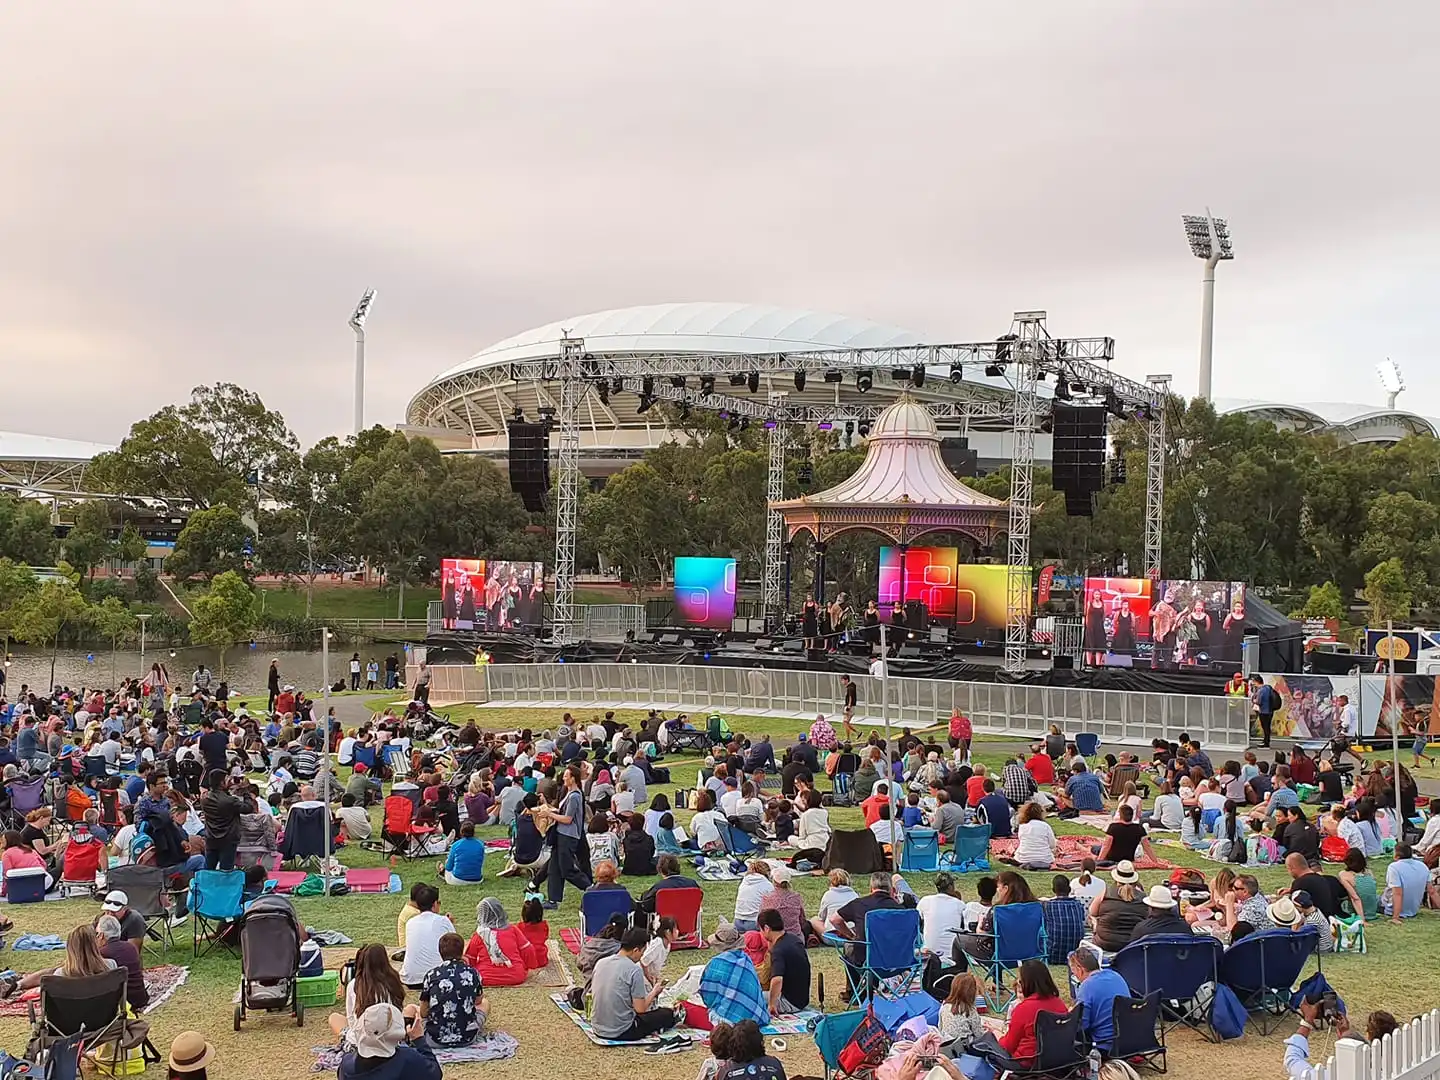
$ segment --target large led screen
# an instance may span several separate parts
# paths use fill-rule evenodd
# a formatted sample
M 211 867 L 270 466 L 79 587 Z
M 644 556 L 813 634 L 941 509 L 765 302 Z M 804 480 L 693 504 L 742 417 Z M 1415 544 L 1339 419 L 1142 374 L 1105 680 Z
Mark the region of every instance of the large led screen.
M 925 604 L 930 620 L 985 640 L 1001 636 L 1007 623 L 1007 596 L 1008 566 L 1001 564 L 958 564 L 956 547 L 930 548 L 910 547 L 905 552 L 905 601 L 919 601 Z M 881 547 L 878 598 L 882 610 L 887 612 L 900 598 L 900 548 Z M 1028 615 L 1029 595 L 1027 570 L 1026 606 Z
M 485 625 L 485 563 L 483 559 L 442 559 L 441 580 L 442 608 L 442 624 L 446 630 L 464 630 L 483 629 Z
M 539 628 L 543 619 L 544 581 L 544 565 L 539 562 L 517 562 L 489 559 L 486 563 L 486 578 L 485 595 L 487 628 L 493 631 L 515 631 L 524 628 Z
M 736 589 L 736 560 L 732 558 L 708 557 L 677 557 L 674 568 L 674 597 L 680 617 L 687 625 L 727 631 L 731 629 L 735 613 Z
M 1160 581 L 1152 593 L 1149 615 L 1152 665 L 1157 668 L 1211 668 L 1218 664 L 1240 665 L 1246 624 L 1245 583 L 1172 579 Z
M 1150 614 L 1153 583 L 1149 579 L 1115 578 L 1087 578 L 1084 585 L 1082 646 L 1086 662 L 1095 666 L 1131 666 L 1150 662 L 1152 641 Z

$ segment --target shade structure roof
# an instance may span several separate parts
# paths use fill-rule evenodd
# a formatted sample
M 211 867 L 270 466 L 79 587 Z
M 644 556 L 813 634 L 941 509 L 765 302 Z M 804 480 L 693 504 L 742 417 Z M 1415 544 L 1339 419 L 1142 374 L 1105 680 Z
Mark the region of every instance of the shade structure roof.
M 990 548 L 1008 523 L 1009 503 L 977 492 L 955 477 L 941 458 L 939 429 L 924 405 L 905 394 L 879 415 L 868 440 L 866 458 L 854 474 L 831 488 L 795 499 L 772 502 L 769 507 L 782 515 L 788 538 L 807 530 L 821 543 L 849 530 L 864 529 L 879 532 L 898 544 L 906 544 L 926 533 L 950 530 L 972 537 L 982 548 Z

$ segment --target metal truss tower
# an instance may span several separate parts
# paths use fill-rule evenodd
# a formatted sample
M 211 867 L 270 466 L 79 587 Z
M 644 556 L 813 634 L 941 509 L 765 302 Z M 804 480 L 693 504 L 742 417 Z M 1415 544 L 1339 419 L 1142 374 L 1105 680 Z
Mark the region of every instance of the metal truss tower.
M 1150 375 L 1146 381 L 1155 389 L 1157 401 L 1147 427 L 1146 511 L 1144 541 L 1144 575 L 1151 580 L 1158 582 L 1161 576 L 1162 544 L 1164 505 L 1166 414 L 1168 405 L 1169 375 Z
M 788 425 L 783 416 L 784 394 L 772 392 L 768 394 L 773 418 L 767 421 L 768 440 L 767 501 L 765 544 L 762 584 L 762 604 L 767 632 L 777 632 L 783 623 L 783 592 L 784 570 L 783 560 L 784 538 L 783 519 L 779 512 L 769 507 L 784 497 L 785 454 L 788 437 Z
M 1047 344 L 1044 324 L 1045 312 L 1016 312 L 1018 332 L 1011 351 L 1013 400 L 1012 480 L 1009 510 L 1007 565 L 1007 619 L 1004 667 L 1010 671 L 1024 670 L 1029 642 L 1029 617 L 1032 574 L 1030 556 L 1034 447 L 1038 405 L 1036 391 L 1042 353 Z
M 555 587 L 552 615 L 552 642 L 561 646 L 575 642 L 574 592 L 580 473 L 579 406 L 588 388 L 581 371 L 585 348 L 583 340 L 566 336 L 561 341 L 557 375 L 560 383 L 560 405 L 557 415 L 559 440 L 556 463 L 557 489 L 555 548 Z

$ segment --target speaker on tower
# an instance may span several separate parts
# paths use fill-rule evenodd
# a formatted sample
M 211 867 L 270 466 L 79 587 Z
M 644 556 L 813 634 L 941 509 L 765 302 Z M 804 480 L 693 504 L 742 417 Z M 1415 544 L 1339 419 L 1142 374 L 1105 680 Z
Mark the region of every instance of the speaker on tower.
M 544 512 L 550 486 L 549 467 L 549 425 L 545 423 L 533 423 L 513 420 L 508 427 L 509 446 L 508 457 L 511 489 L 521 497 L 527 512 Z
M 1103 406 L 1077 406 L 1056 401 L 1052 408 L 1053 436 L 1052 445 L 1053 487 L 1067 496 L 1067 512 L 1073 516 L 1078 514 L 1089 515 L 1089 511 L 1079 508 L 1093 505 L 1089 496 L 1105 488 L 1106 434 L 1107 413 Z

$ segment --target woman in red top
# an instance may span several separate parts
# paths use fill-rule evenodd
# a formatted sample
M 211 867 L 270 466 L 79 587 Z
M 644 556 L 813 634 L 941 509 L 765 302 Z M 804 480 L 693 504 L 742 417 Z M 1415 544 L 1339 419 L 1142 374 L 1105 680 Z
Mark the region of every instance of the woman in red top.
M 960 750 L 958 761 L 962 763 L 968 761 L 970 747 L 973 735 L 972 724 L 968 717 L 964 716 L 957 708 L 953 712 L 949 720 L 948 733 L 950 748 Z
M 484 986 L 513 986 L 523 983 L 530 969 L 543 965 L 544 961 L 537 962 L 534 949 L 528 937 L 509 922 L 503 906 L 498 899 L 491 897 L 481 901 L 477 909 L 477 929 L 467 945 L 465 959 L 480 975 Z
M 1043 743 L 1034 745 L 1032 756 L 1026 760 L 1025 767 L 1031 774 L 1038 786 L 1046 786 L 1055 784 L 1055 773 L 1054 760 L 1045 754 Z
M 975 765 L 975 772 L 966 782 L 967 805 L 972 809 L 978 807 L 980 800 L 984 795 L 984 784 L 987 777 L 987 767 L 982 763 Z
M 1036 1019 L 1040 1013 L 1049 1012 L 1063 1014 L 1069 1011 L 1059 994 L 1048 967 L 1041 960 L 1028 960 L 1020 965 L 1017 982 L 1019 998 L 1011 1008 L 1005 1033 L 999 1039 L 1000 1046 L 1021 1064 L 1028 1064 L 1037 1056 Z
M 535 951 L 536 966 L 543 966 L 548 963 L 548 948 L 549 928 L 540 899 L 533 897 L 524 901 L 521 913 L 521 921 L 518 925 L 519 930 L 529 941 Z

